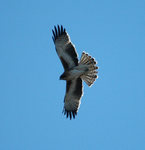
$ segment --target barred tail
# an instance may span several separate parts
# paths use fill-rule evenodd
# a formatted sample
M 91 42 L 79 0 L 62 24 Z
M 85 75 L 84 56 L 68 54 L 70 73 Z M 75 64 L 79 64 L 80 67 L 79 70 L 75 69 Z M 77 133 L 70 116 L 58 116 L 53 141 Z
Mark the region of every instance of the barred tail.
M 97 73 L 99 72 L 95 71 L 99 68 L 95 65 L 97 64 L 94 58 L 93 58 L 86 53 L 84 52 L 83 51 L 80 62 L 78 63 L 81 65 L 86 65 L 88 69 L 88 71 L 80 77 L 85 81 L 85 83 L 89 86 L 91 86 L 94 82 L 96 79 L 97 77 L 98 79 Z

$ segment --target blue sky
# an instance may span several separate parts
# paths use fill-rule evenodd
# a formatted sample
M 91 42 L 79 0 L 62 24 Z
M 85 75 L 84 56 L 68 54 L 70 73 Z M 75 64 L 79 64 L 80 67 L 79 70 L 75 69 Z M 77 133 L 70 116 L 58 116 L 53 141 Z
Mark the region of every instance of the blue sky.
M 27 0 L 23 1 L 19 0 L 7 1 L 2 0 L 0 6 L 0 42 L 0 92 L 0 150 L 59 150 L 57 149 L 70 150 L 141 150 L 145 150 L 145 32 L 144 28 L 145 22 L 144 16 L 145 8 L 145 2 L 142 0 L 138 1 L 134 0 L 109 0 L 95 1 L 85 0 L 71 1 L 64 0 L 58 1 L 40 0 Z M 63 72 L 63 68 L 59 59 L 56 53 L 52 39 L 52 27 L 57 24 L 62 24 L 66 29 L 80 56 L 82 51 L 86 51 L 98 60 L 99 72 L 99 78 L 91 88 L 84 84 L 84 94 L 78 114 L 75 120 L 69 120 L 64 117 L 62 113 L 65 90 L 65 82 L 59 80 L 59 76 Z

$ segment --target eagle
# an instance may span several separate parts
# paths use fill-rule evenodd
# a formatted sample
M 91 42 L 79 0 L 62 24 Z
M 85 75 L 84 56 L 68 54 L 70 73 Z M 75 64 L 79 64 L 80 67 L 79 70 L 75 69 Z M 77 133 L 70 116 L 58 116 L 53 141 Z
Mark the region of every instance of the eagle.
M 76 51 L 75 47 L 71 41 L 69 36 L 65 28 L 61 25 L 56 25 L 58 26 L 54 26 L 54 28 L 52 31 L 53 35 L 52 37 L 55 47 L 57 53 L 60 59 L 64 69 L 64 73 L 60 76 L 60 80 L 65 80 L 66 82 L 66 91 L 64 99 L 64 105 L 63 112 L 66 117 L 71 119 L 76 117 L 78 110 L 80 106 L 81 98 L 83 94 L 83 85 L 82 81 L 86 81 L 84 82 L 89 86 L 91 86 L 98 77 L 97 73 L 98 66 L 95 65 L 97 64 L 95 60 L 95 59 L 91 57 L 88 53 L 84 52 L 82 52 L 81 58 L 79 62 L 78 57 L 78 55 Z

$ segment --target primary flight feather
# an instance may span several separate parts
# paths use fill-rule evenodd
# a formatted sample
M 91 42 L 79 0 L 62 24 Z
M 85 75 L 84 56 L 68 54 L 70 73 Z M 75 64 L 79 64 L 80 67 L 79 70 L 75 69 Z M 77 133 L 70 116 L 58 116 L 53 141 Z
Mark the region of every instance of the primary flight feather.
M 84 80 L 88 86 L 91 86 L 94 82 L 98 76 L 97 75 L 98 72 L 96 70 L 99 68 L 96 66 L 96 62 L 95 59 L 88 55 L 87 53 L 83 52 L 81 58 L 79 62 L 78 59 L 78 55 L 74 46 L 71 41 L 69 36 L 65 29 L 62 25 L 60 27 L 59 24 L 56 28 L 56 26 L 54 26 L 54 30 L 52 30 L 53 34 L 52 38 L 54 42 L 56 50 L 57 53 L 61 61 L 64 68 L 64 73 L 60 76 L 60 80 L 66 80 L 66 92 L 64 100 L 64 109 L 63 111 L 67 118 L 69 117 L 71 120 L 72 116 L 74 119 L 77 114 L 80 104 L 81 99 L 83 92 L 83 87 L 82 80 Z

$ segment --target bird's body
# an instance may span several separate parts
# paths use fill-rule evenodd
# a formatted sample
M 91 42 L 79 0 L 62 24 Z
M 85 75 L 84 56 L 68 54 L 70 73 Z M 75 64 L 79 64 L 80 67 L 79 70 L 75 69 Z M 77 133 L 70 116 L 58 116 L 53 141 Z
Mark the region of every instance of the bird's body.
M 89 70 L 87 66 L 85 65 L 80 65 L 76 66 L 64 72 L 60 77 L 61 80 L 68 80 L 66 81 L 72 80 L 78 78 Z
M 79 62 L 78 60 L 78 56 L 75 49 L 74 45 L 71 42 L 69 36 L 66 31 L 62 26 L 58 26 L 57 29 L 55 26 L 53 32 L 53 38 L 52 36 L 55 45 L 56 51 L 62 63 L 64 68 L 64 72 L 60 77 L 61 80 L 66 80 L 66 92 L 64 100 L 64 114 L 71 119 L 72 117 L 75 118 L 75 114 L 76 115 L 80 105 L 80 100 L 83 93 L 83 87 L 82 80 L 84 80 L 88 86 L 91 86 L 94 82 L 97 77 L 97 73 L 96 69 L 98 69 L 98 67 L 96 65 L 96 61 L 90 56 L 87 53 L 83 52 L 81 58 Z

